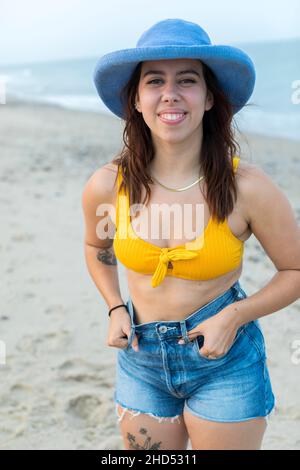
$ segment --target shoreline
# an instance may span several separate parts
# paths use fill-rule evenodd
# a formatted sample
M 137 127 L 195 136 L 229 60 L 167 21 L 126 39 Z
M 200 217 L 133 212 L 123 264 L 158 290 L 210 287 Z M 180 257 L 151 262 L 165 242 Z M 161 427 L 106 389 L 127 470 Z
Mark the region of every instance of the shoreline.
M 8 95 L 7 97 L 6 104 L 0 106 L 9 106 L 7 107 L 16 106 L 24 106 L 37 108 L 51 108 L 74 113 L 82 113 L 90 115 L 91 117 L 98 116 L 105 117 L 109 119 L 113 119 L 121 122 L 121 119 L 114 115 L 104 111 L 100 109 L 98 110 L 87 110 L 68 107 L 58 103 L 53 103 L 45 101 L 34 100 L 18 98 L 17 96 L 13 95 Z M 300 146 L 300 137 L 297 139 L 279 136 L 275 136 L 261 133 L 246 131 L 241 131 L 241 136 L 246 136 L 250 139 L 264 139 L 276 141 L 276 143 L 287 143 L 294 144 L 299 150 Z

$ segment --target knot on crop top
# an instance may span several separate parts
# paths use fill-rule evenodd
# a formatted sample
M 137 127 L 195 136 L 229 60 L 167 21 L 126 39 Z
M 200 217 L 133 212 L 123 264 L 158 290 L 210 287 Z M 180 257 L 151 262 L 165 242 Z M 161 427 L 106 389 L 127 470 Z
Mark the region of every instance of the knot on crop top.
M 197 252 L 193 251 L 186 250 L 181 248 L 172 248 L 174 249 L 166 248 L 161 248 L 161 252 L 159 257 L 159 261 L 155 271 L 152 277 L 151 283 L 152 287 L 155 287 L 161 283 L 165 276 L 167 272 L 168 266 L 169 261 L 174 261 L 181 260 L 190 259 L 194 258 L 198 256 Z

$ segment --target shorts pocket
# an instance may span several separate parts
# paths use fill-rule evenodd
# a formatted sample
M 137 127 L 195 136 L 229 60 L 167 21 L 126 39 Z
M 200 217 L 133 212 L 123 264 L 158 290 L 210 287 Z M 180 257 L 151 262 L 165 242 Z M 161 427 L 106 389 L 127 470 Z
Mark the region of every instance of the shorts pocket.
M 237 342 L 244 333 L 244 332 L 246 325 L 242 325 L 237 331 L 236 335 L 233 341 L 233 342 L 227 352 L 223 355 L 215 359 L 208 358 L 204 356 L 200 353 L 200 349 L 203 347 L 204 341 L 204 337 L 203 335 L 197 336 L 193 342 L 200 359 L 207 362 L 212 362 L 212 361 L 216 363 L 228 357 L 230 352 L 236 344 Z

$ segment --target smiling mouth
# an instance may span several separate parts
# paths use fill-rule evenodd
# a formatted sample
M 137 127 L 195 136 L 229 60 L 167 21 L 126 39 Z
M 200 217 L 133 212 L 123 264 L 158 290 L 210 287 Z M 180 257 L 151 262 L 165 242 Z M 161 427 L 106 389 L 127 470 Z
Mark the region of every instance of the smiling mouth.
M 168 113 L 164 114 L 158 115 L 159 119 L 164 123 L 174 125 L 174 124 L 178 124 L 184 121 L 186 117 L 187 113 L 177 114 L 169 114 Z

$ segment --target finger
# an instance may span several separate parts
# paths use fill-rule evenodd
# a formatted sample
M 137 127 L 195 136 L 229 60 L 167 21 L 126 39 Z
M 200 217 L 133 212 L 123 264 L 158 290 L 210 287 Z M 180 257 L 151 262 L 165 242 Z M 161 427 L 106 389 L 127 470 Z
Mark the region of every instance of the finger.
M 196 338 L 200 338 L 197 340 L 202 343 L 201 345 L 203 344 L 204 340 L 204 336 L 203 335 L 199 335 L 199 331 L 198 331 L 193 334 L 191 334 L 191 332 L 187 335 L 188 339 L 190 342 L 196 339 Z M 185 344 L 185 342 L 183 338 L 181 338 L 180 340 L 179 338 L 178 344 Z
M 202 356 L 207 357 L 210 355 L 210 351 L 209 351 L 204 347 L 202 347 L 199 351 Z
M 131 331 L 130 327 L 128 330 L 124 329 L 122 331 L 123 335 L 121 337 L 122 340 L 125 339 L 123 340 L 128 341 L 130 337 Z
M 137 353 L 139 350 L 139 348 L 137 336 L 135 335 L 133 340 L 132 343 L 132 347 Z
M 124 335 L 116 339 L 117 345 L 116 347 L 123 348 L 121 349 L 125 349 L 129 346 L 128 345 L 130 338 L 130 334 L 131 332 L 129 328 L 129 331 L 123 330 Z
M 197 330 L 191 330 L 188 332 L 187 333 L 188 340 L 191 341 L 193 340 L 198 336 L 200 335 L 198 334 L 203 332 L 199 329 L 195 329 Z M 183 344 L 184 342 L 182 336 L 180 339 L 180 344 Z
M 107 346 L 111 347 L 115 347 L 121 349 L 125 349 L 127 347 L 128 343 L 127 339 L 118 338 L 110 342 L 107 342 Z
M 196 338 L 196 337 L 200 338 L 204 338 L 204 337 L 201 331 L 199 330 L 196 331 L 188 334 L 188 337 L 192 340 Z

